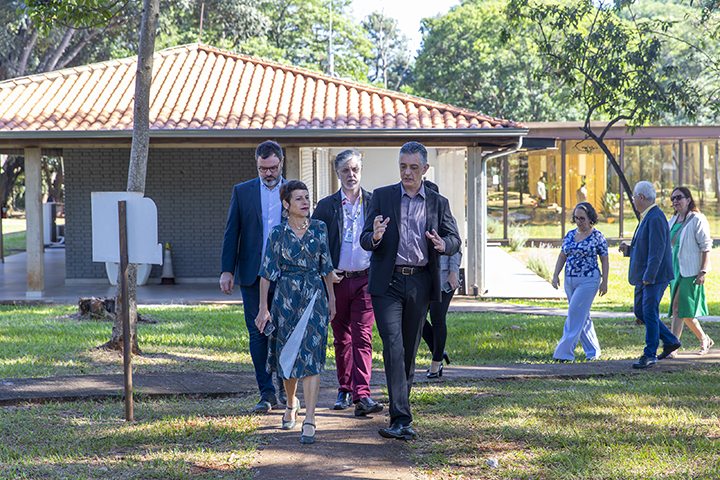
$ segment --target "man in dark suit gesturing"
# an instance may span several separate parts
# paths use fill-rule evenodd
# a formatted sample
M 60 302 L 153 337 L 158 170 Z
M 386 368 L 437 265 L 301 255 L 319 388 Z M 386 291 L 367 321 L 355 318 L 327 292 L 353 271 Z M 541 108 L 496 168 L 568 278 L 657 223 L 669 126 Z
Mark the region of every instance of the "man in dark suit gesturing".
M 268 346 L 268 337 L 258 330 L 255 324 L 255 319 L 259 313 L 260 293 L 259 286 L 260 282 L 259 273 L 264 256 L 266 241 L 271 229 L 281 221 L 282 206 L 279 194 L 279 186 L 282 182 L 283 153 L 281 148 L 276 142 L 266 141 L 257 147 L 255 155 L 259 177 L 234 186 L 225 231 L 222 251 L 220 287 L 222 292 L 231 296 L 235 283 L 241 287 L 245 320 L 248 329 L 250 350 L 261 398 L 253 411 L 260 413 L 266 412 L 279 403 L 271 376 L 266 370 Z M 284 404 L 286 400 L 282 381 L 278 380 L 280 403 Z M 274 286 L 272 284 L 269 301 L 271 303 Z
M 415 359 L 429 302 L 442 300 L 439 254 L 452 255 L 459 250 L 461 242 L 447 199 L 429 189 L 424 188 L 422 176 L 428 169 L 426 148 L 418 142 L 408 142 L 401 148 L 399 158 L 401 183 L 374 190 L 361 238 L 362 248 L 372 251 L 368 290 L 371 295 L 378 330 L 383 342 L 383 356 L 390 400 L 390 427 L 381 429 L 380 435 L 387 438 L 412 439 L 416 435 L 410 426 L 412 419 L 409 400 L 414 374 Z
M 641 220 L 636 230 L 630 246 L 623 242 L 618 249 L 626 256 L 630 256 L 628 282 L 635 286 L 635 296 L 634 313 L 639 320 L 643 321 L 646 327 L 646 346 L 642 356 L 632 367 L 638 369 L 644 369 L 655 365 L 657 360 L 662 360 L 681 346 L 680 342 L 659 318 L 659 304 L 670 281 L 674 278 L 671 247 L 668 224 L 664 214 L 655 203 L 656 194 L 654 186 L 650 182 L 642 181 L 637 183 L 633 191 L 632 200 L 637 210 L 641 212 Z M 660 338 L 663 342 L 663 353 L 656 358 Z
M 355 403 L 355 416 L 364 416 L 381 411 L 384 406 L 371 400 L 369 383 L 371 378 L 372 352 L 372 328 L 375 320 L 370 296 L 367 290 L 370 253 L 360 247 L 360 237 L 365 221 L 365 213 L 370 203 L 371 194 L 360 187 L 362 171 L 362 155 L 355 150 L 345 150 L 337 155 L 333 165 L 342 186 L 339 191 L 319 201 L 312 218 L 324 221 L 328 229 L 328 241 L 337 279 L 334 284 L 337 312 L 331 323 L 333 331 L 339 393 L 334 409 L 339 410 L 349 408 L 350 404 Z

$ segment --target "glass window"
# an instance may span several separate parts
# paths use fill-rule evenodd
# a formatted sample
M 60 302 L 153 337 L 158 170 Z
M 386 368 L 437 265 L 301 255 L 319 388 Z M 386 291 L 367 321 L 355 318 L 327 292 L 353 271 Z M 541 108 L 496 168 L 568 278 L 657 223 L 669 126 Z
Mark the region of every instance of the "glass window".
M 720 198 L 717 174 L 718 170 L 717 143 L 713 138 L 703 140 L 692 140 L 683 142 L 684 155 L 683 160 L 683 184 L 690 189 L 697 207 L 700 211 L 706 215 L 709 221 L 712 236 L 720 236 L 720 202 Z M 664 209 L 668 215 L 673 214 L 674 210 L 670 207 L 669 209 Z
M 487 200 L 488 238 L 495 239 L 500 239 L 504 238 L 503 210 L 504 195 L 505 193 L 502 175 L 503 157 L 492 159 L 487 162 Z
M 619 192 L 617 176 L 612 165 L 598 145 L 592 139 L 582 141 L 566 141 L 566 206 L 567 210 L 566 221 L 566 231 L 575 227 L 571 222 L 571 214 L 574 208 L 578 203 L 587 202 L 591 204 L 598 214 L 598 223 L 595 227 L 609 238 L 617 238 L 619 234 Z M 618 161 L 619 141 L 605 141 L 607 145 Z
M 656 191 L 657 204 L 667 213 L 672 211 L 670 195 L 674 186 L 678 184 L 679 174 L 679 142 L 675 140 L 626 140 L 625 145 L 625 155 L 624 172 L 631 189 L 640 179 L 653 183 Z M 624 206 L 623 225 L 625 237 L 631 237 L 638 223 L 631 204 L 625 194 L 623 198 Z

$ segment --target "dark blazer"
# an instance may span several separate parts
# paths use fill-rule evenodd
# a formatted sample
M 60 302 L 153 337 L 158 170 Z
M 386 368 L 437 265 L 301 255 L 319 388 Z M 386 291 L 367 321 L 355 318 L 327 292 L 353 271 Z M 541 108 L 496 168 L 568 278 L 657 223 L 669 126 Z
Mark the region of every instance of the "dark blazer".
M 337 192 L 324 198 L 318 202 L 313 214 L 312 218 L 324 221 L 327 226 L 329 247 L 333 263 L 336 268 L 339 263 L 339 257 L 343 238 L 344 216 L 342 205 L 342 194 L 340 189 Z M 367 212 L 372 198 L 372 194 L 361 188 L 361 193 L 363 200 L 363 210 Z
M 262 215 L 262 206 L 260 190 L 261 180 L 256 178 L 234 186 L 224 236 L 221 261 L 221 272 L 228 271 L 234 273 L 234 283 L 240 286 L 250 286 L 254 284 L 258 275 L 262 261 L 263 236 Z
M 672 256 L 672 249 L 669 236 L 669 231 L 667 219 L 659 207 L 653 205 L 639 225 L 633 237 L 629 250 L 630 259 L 628 280 L 631 285 L 641 285 L 645 280 L 651 284 L 662 283 L 668 283 L 674 278 Z
M 368 288 L 370 295 L 381 295 L 385 294 L 392 280 L 400 235 L 401 201 L 402 192 L 400 183 L 374 190 L 369 207 L 366 211 L 365 223 L 361 238 L 361 245 L 364 249 L 372 252 Z M 431 232 L 434 228 L 445 242 L 445 255 L 453 255 L 460 249 L 461 241 L 447 199 L 426 187 L 426 230 Z M 432 290 L 431 301 L 441 301 L 441 277 L 439 255 L 431 240 L 426 237 L 428 256 L 428 265 L 432 278 Z M 374 248 L 372 239 L 374 218 L 379 214 L 385 218 L 390 217 L 384 236 L 378 245 Z

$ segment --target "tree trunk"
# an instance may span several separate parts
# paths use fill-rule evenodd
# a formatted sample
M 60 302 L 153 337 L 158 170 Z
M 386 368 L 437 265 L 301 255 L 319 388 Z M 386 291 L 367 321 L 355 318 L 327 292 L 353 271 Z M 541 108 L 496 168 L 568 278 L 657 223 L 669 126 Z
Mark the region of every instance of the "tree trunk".
M 43 69 L 45 72 L 54 70 L 57 63 L 62 55 L 69 44 L 76 31 L 76 29 L 72 27 L 68 27 L 60 43 L 57 48 L 44 66 Z
M 37 29 L 33 29 L 31 36 L 24 48 L 20 59 L 18 63 L 18 72 L 17 76 L 21 77 L 25 75 L 25 72 L 30 54 L 36 43 L 39 33 Z
M 76 57 L 79 52 L 82 51 L 89 42 L 102 31 L 98 29 L 95 29 L 91 32 L 85 34 L 83 38 L 75 47 L 69 54 L 62 58 L 62 60 L 57 63 L 57 69 L 61 69 L 63 68 Z
M 134 126 L 127 187 L 128 192 L 144 192 L 145 186 L 149 145 L 149 110 L 155 40 L 159 13 L 159 0 L 144 0 L 144 4 L 136 78 L 134 114 Z M 130 264 L 128 269 L 129 273 L 128 304 L 130 322 L 132 353 L 140 353 L 137 335 L 137 264 Z M 116 316 L 113 326 L 111 339 L 104 347 L 121 351 L 123 342 L 122 311 L 121 284 L 118 280 L 116 294 L 117 301 Z

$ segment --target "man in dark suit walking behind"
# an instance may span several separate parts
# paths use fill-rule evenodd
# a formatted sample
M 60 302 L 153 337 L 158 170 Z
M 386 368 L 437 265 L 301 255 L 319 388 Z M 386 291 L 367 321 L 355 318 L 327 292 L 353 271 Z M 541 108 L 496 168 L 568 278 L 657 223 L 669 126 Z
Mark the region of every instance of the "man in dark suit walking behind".
M 379 434 L 385 438 L 412 439 L 416 434 L 410 426 L 412 420 L 409 398 L 414 376 L 415 359 L 429 302 L 441 300 L 440 264 L 439 254 L 452 255 L 458 251 L 461 241 L 446 198 L 429 189 L 424 188 L 422 176 L 428 169 L 426 148 L 418 142 L 408 142 L 400 149 L 399 162 L 401 183 L 374 190 L 361 238 L 362 248 L 372 251 L 368 290 L 371 295 L 378 330 L 383 342 L 383 356 L 390 400 L 390 427 L 380 429 Z
M 384 406 L 371 400 L 369 383 L 371 376 L 372 354 L 372 328 L 375 320 L 370 296 L 367 290 L 370 260 L 370 253 L 360 247 L 360 237 L 365 221 L 364 213 L 370 204 L 371 194 L 361 188 L 362 156 L 355 150 L 345 150 L 337 155 L 334 161 L 334 168 L 341 183 L 341 190 L 319 201 L 312 217 L 324 221 L 328 229 L 328 239 L 333 265 L 337 266 L 335 272 L 338 277 L 334 286 L 337 312 L 331 323 L 333 331 L 339 393 L 334 409 L 338 410 L 347 409 L 351 404 L 355 403 L 355 416 L 363 416 L 381 411 Z
M 260 281 L 259 273 L 264 257 L 267 238 L 271 229 L 281 221 L 282 206 L 279 194 L 279 187 L 282 182 L 283 153 L 281 147 L 273 141 L 265 141 L 257 147 L 255 155 L 259 177 L 234 186 L 226 226 L 222 250 L 220 288 L 223 293 L 231 295 L 235 284 L 241 287 L 245 320 L 249 335 L 249 345 L 257 382 L 262 397 L 254 409 L 258 413 L 267 412 L 279 402 L 285 405 L 286 399 L 282 381 L 278 380 L 279 388 L 278 397 L 270 374 L 266 370 L 268 350 L 268 337 L 258 330 L 255 324 L 255 319 L 259 313 L 260 293 L 259 287 Z M 271 304 L 274 287 L 272 284 L 268 304 Z
M 618 249 L 626 256 L 630 256 L 629 273 L 629 283 L 635 286 L 634 313 L 646 326 L 646 345 L 642 357 L 631 366 L 636 369 L 643 369 L 656 365 L 657 360 L 661 360 L 680 347 L 681 343 L 671 332 L 659 318 L 659 304 L 670 281 L 674 278 L 671 245 L 667 220 L 659 207 L 655 204 L 656 194 L 654 186 L 648 181 L 639 181 L 633 191 L 632 200 L 637 210 L 641 212 L 641 220 L 636 230 L 630 246 L 623 242 Z M 656 357 L 660 339 L 663 341 L 663 352 Z

